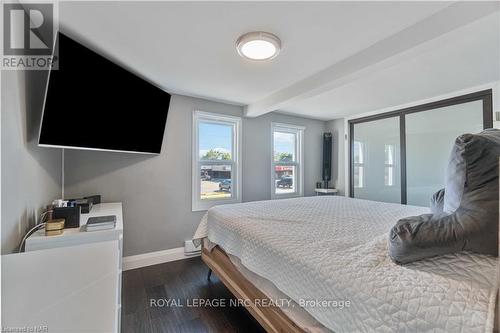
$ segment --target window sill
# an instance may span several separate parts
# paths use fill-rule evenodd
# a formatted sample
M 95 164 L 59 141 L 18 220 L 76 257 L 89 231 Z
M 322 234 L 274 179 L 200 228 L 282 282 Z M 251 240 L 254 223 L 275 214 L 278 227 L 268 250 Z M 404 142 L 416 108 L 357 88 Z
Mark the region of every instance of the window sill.
M 303 193 L 296 193 L 292 194 L 275 194 L 271 196 L 271 200 L 287 199 L 292 198 L 304 197 Z
M 204 211 L 208 211 L 211 208 L 215 206 L 230 204 L 241 203 L 241 199 L 228 199 L 226 200 L 215 200 L 199 201 L 195 203 L 192 204 L 192 212 Z

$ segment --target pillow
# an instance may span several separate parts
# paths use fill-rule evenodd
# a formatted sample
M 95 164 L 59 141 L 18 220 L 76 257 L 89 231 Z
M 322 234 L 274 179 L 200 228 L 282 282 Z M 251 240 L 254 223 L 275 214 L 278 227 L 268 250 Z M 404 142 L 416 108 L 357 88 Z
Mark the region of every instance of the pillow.
M 433 197 L 431 207 L 432 214 L 426 214 L 414 217 L 409 217 L 399 220 L 391 230 L 389 240 L 389 254 L 393 261 L 403 264 L 429 257 L 466 250 L 484 254 L 488 254 L 498 256 L 499 193 L 499 183 L 500 130 L 494 129 L 489 129 L 477 134 L 465 134 L 457 138 L 451 154 L 447 171 L 445 189 L 441 194 L 439 190 Z M 443 204 L 442 210 L 440 204 L 441 200 Z
M 447 169 L 445 173 L 445 189 L 447 189 L 444 194 L 443 211 L 449 213 L 455 212 L 459 207 L 465 190 L 466 174 L 466 170 L 467 166 L 466 157 L 472 155 L 472 147 L 468 150 L 469 154 L 466 154 L 465 149 L 465 142 L 470 142 L 473 138 L 472 134 L 464 134 L 456 139 L 455 145 L 453 147 L 450 156 Z
M 444 188 L 434 193 L 431 199 L 430 206 L 431 212 L 434 214 L 442 213 L 443 212 L 444 204 L 444 198 L 445 190 Z

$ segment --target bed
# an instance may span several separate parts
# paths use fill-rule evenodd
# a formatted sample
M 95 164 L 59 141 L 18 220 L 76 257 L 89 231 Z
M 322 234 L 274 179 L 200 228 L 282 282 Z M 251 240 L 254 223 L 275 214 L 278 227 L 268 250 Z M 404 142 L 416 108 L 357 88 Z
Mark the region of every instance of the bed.
M 466 252 L 436 257 L 401 266 L 394 264 L 387 255 L 387 233 L 397 220 L 403 217 L 428 213 L 426 208 L 331 196 L 323 196 L 256 202 L 219 206 L 210 209 L 202 220 L 194 238 L 206 240 L 201 257 L 238 298 L 254 300 L 264 297 L 277 300 L 276 306 L 248 305 L 248 310 L 268 332 L 362 332 L 366 331 L 391 332 L 489 332 L 493 330 L 496 294 L 498 289 L 497 258 Z M 290 311 L 280 301 L 280 297 L 293 301 Z

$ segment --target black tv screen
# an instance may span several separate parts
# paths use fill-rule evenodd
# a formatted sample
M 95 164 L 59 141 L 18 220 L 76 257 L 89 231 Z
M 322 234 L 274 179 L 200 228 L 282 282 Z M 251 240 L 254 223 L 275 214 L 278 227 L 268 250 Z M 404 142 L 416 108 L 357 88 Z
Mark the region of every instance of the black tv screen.
M 45 100 L 39 138 L 39 146 L 55 146 L 67 148 L 108 150 L 160 154 L 170 100 L 170 94 L 133 74 L 73 40 L 62 33 L 58 33 L 56 45 L 59 59 L 58 69 L 51 69 Z

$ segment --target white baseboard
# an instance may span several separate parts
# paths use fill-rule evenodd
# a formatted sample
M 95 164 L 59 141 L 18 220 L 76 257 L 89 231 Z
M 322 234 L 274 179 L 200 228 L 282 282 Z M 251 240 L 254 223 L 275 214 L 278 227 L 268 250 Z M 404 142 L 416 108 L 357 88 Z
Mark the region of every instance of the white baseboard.
M 184 247 L 175 248 L 166 250 L 146 253 L 137 255 L 129 256 L 123 258 L 123 271 L 164 263 L 179 260 L 195 257 L 199 256 L 201 254 L 189 255 L 185 255 L 184 251 Z

